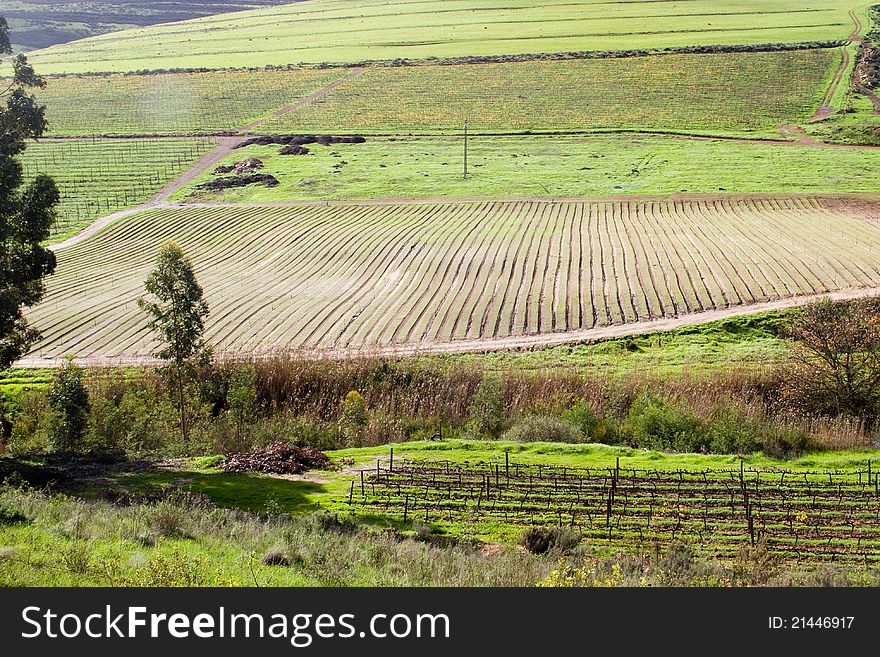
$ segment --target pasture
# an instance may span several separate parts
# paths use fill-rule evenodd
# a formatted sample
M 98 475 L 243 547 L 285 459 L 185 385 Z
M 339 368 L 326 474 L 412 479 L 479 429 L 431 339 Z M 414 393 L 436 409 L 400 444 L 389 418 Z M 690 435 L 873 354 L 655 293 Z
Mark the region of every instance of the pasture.
M 34 52 L 32 62 L 44 73 L 111 71 L 119 72 L 187 67 L 219 68 L 329 62 L 346 64 L 370 60 L 445 58 L 450 57 L 644 49 L 705 45 L 788 43 L 845 39 L 854 29 L 848 11 L 854 8 L 853 0 L 831 0 L 815 7 L 791 0 L 778 0 L 770 6 L 745 0 L 733 0 L 722 7 L 709 0 L 693 0 L 685 5 L 642 0 L 609 4 L 598 0 L 556 0 L 537 4 L 529 0 L 456 0 L 444 3 L 442 10 L 427 2 L 376 3 L 369 0 L 318 0 L 279 7 L 227 14 L 103 35 Z
M 426 203 L 340 205 L 320 204 L 285 207 L 194 207 L 151 210 L 121 219 L 91 238 L 58 252 L 58 271 L 48 280 L 45 300 L 26 314 L 45 337 L 30 354 L 34 359 L 73 356 L 99 358 L 149 356 L 155 345 L 136 302 L 160 244 L 172 238 L 192 257 L 212 311 L 205 338 L 217 352 L 259 354 L 283 348 L 358 350 L 381 348 L 485 349 L 513 344 L 524 336 L 556 334 L 562 343 L 578 335 L 571 332 L 684 315 L 836 290 L 874 287 L 880 271 L 880 231 L 868 220 L 877 212 L 877 204 L 813 199 L 730 199 L 700 200 Z
M 43 140 L 29 144 L 20 159 L 25 180 L 41 173 L 53 176 L 61 194 L 56 223 L 53 227 L 51 241 L 59 241 L 77 232 L 99 217 L 145 202 L 168 182 L 185 171 L 204 153 L 214 148 L 215 142 L 211 139 L 66 139 L 62 140 Z
M 46 116 L 49 122 L 48 135 L 174 135 L 207 134 L 236 130 L 245 124 L 265 117 L 280 108 L 292 104 L 345 75 L 345 70 L 294 69 L 282 70 L 207 72 L 149 75 L 71 76 L 47 78 L 47 87 L 36 94 L 39 102 L 46 105 Z
M 360 144 L 308 145 L 308 155 L 280 155 L 280 145 L 252 146 L 234 150 L 220 162 L 226 166 L 253 156 L 265 163 L 260 172 L 274 175 L 280 184 L 273 188 L 257 185 L 214 191 L 199 190 L 195 187 L 217 177 L 208 170 L 171 198 L 177 201 L 260 202 L 304 200 L 344 200 L 398 198 L 538 198 L 689 193 L 750 192 L 784 193 L 805 192 L 872 192 L 880 189 L 880 150 L 812 147 L 796 144 L 692 138 L 670 135 L 612 133 L 608 134 L 539 136 L 472 136 L 468 143 L 468 179 L 463 178 L 463 142 L 461 137 L 369 137 Z
M 780 124 L 802 122 L 816 110 L 841 56 L 840 48 L 792 51 L 708 54 L 675 54 L 625 58 L 374 68 L 340 86 L 332 93 L 298 111 L 268 122 L 260 130 L 275 133 L 322 132 L 398 134 L 460 132 L 466 118 L 472 130 L 490 132 L 557 132 L 633 128 L 695 132 L 770 131 Z

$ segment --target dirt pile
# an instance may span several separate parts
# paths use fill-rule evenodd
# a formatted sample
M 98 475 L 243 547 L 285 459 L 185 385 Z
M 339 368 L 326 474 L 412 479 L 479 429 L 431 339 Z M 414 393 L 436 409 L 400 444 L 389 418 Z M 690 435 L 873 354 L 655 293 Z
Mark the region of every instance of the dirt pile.
M 324 469 L 330 465 L 330 459 L 318 449 L 310 447 L 299 447 L 288 443 L 276 442 L 263 447 L 256 448 L 248 452 L 233 455 L 226 458 L 222 465 L 226 472 L 256 472 L 276 474 L 298 474 L 311 469 Z
M 213 171 L 214 175 L 233 173 L 233 174 L 242 175 L 250 173 L 263 168 L 264 164 L 260 159 L 251 157 L 235 163 L 231 165 L 223 165 L 216 167 Z
M 281 135 L 277 136 L 260 136 L 247 139 L 235 148 L 241 148 L 252 145 L 268 145 L 277 144 L 283 146 L 279 153 L 283 155 L 304 155 L 309 153 L 309 149 L 304 146 L 311 144 L 328 145 L 346 143 L 363 143 L 367 140 L 363 137 L 358 135 L 346 136 L 316 135 Z
M 204 190 L 217 191 L 231 188 L 242 187 L 253 184 L 263 184 L 267 187 L 274 187 L 279 185 L 279 181 L 273 176 L 269 174 L 249 174 L 237 176 L 225 176 L 197 185 L 197 189 Z

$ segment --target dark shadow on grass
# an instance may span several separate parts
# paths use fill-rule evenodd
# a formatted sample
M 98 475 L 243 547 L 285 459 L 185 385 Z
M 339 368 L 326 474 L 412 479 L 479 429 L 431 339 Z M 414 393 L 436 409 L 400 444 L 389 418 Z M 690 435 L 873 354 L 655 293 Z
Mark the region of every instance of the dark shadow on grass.
M 170 487 L 181 490 L 203 494 L 218 506 L 260 513 L 266 512 L 270 505 L 283 512 L 290 513 L 299 513 L 321 509 L 320 505 L 309 499 L 309 495 L 327 492 L 326 485 L 314 482 L 284 479 L 255 474 L 200 473 L 189 471 L 162 471 L 154 470 L 120 477 L 114 482 L 130 492 L 150 497 Z

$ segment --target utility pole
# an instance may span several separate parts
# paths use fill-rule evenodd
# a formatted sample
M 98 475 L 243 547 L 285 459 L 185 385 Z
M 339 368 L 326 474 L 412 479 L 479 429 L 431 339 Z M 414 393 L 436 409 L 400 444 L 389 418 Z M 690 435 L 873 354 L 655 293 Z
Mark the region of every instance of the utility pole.
M 464 179 L 467 179 L 467 151 L 468 129 L 468 122 L 465 118 L 464 125 Z

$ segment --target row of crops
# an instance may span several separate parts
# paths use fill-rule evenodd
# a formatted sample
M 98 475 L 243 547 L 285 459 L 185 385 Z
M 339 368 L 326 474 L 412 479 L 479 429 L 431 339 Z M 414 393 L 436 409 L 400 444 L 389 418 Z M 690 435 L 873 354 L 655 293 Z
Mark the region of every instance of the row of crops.
M 465 118 L 473 130 L 498 131 L 578 131 L 594 129 L 639 128 L 666 130 L 712 131 L 770 129 L 780 124 L 799 122 L 809 117 L 818 106 L 830 72 L 840 58 L 840 50 L 822 49 L 801 51 L 722 54 L 685 54 L 609 59 L 372 69 L 307 107 L 268 123 L 263 129 L 279 133 L 319 131 L 376 133 L 460 131 Z
M 295 3 L 272 9 L 228 14 L 110 34 L 58 46 L 32 54 L 38 70 L 50 72 L 115 71 L 181 67 L 213 68 L 314 63 L 517 54 L 644 49 L 700 45 L 789 43 L 844 39 L 853 28 L 846 12 L 854 7 L 852 0 L 825 0 L 819 5 L 807 5 L 797 0 L 776 0 L 772 3 L 756 3 L 751 0 L 729 0 L 722 4 L 709 0 L 688 0 L 686 6 L 654 0 L 629 0 L 614 2 L 555 0 L 538 3 L 503 0 L 457 0 L 438 8 L 422 1 Z
M 50 135 L 173 135 L 208 134 L 236 130 L 246 124 L 266 116 L 307 96 L 345 75 L 347 71 L 336 69 L 282 69 L 253 71 L 225 71 L 146 75 L 75 76 L 49 78 L 47 87 L 37 94 L 39 102 L 45 103 Z
M 607 59 L 377 68 L 348 80 L 321 99 L 266 123 L 261 130 L 277 133 L 320 132 L 353 133 L 451 132 L 460 130 L 465 118 L 476 131 L 578 131 L 608 128 L 705 131 L 769 130 L 780 124 L 802 121 L 813 113 L 841 55 L 839 48 L 795 51 L 709 54 L 684 54 Z M 153 75 L 118 75 L 52 78 L 38 99 L 46 104 L 51 134 L 202 134 L 234 130 L 302 98 L 343 77 L 348 71 L 303 68 L 253 71 L 224 71 Z
M 30 143 L 20 159 L 25 180 L 40 174 L 52 175 L 61 194 L 58 215 L 52 234 L 52 240 L 63 239 L 86 226 L 96 218 L 144 202 L 168 182 L 189 168 L 202 155 L 216 146 L 213 139 L 87 139 L 46 140 Z
M 357 349 L 405 345 L 415 347 L 582 330 L 841 289 L 874 287 L 880 275 L 880 229 L 855 214 L 877 215 L 876 203 L 851 208 L 846 201 L 795 198 L 652 201 L 623 201 L 313 204 L 284 207 L 195 207 L 154 209 L 121 219 L 91 238 L 59 252 L 58 271 L 48 280 L 45 300 L 28 314 L 45 336 L 32 356 L 57 358 L 70 353 L 86 358 L 148 355 L 155 347 L 136 303 L 162 241 L 174 238 L 192 258 L 212 311 L 205 337 L 217 352 L 265 353 L 280 348 Z
M 518 526 L 549 524 L 574 527 L 590 541 L 645 548 L 674 541 L 686 541 L 725 559 L 735 556 L 740 547 L 762 543 L 783 559 L 800 561 L 821 560 L 858 561 L 867 564 L 880 563 L 880 478 L 869 460 L 860 471 L 819 472 L 749 469 L 722 469 L 665 471 L 621 467 L 620 460 L 606 468 L 573 468 L 513 463 L 506 453 L 504 461 L 471 463 L 396 460 L 392 458 L 362 472 L 349 491 L 348 504 L 362 513 L 384 515 L 412 522 L 498 524 Z

